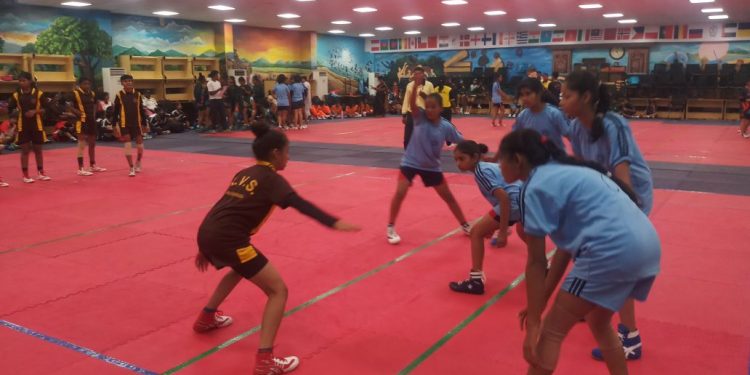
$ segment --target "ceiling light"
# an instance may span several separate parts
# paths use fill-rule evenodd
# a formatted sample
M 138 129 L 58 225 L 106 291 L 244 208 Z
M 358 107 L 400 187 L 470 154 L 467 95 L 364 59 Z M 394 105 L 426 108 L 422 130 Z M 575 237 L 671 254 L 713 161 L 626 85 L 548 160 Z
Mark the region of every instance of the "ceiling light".
M 375 12 L 377 11 L 377 9 L 372 7 L 360 7 L 352 9 L 356 12 L 364 13 Z
M 467 1 L 463 0 L 443 0 L 442 3 L 446 5 L 463 5 L 468 3 Z
M 723 8 L 705 8 L 700 11 L 703 13 L 719 13 L 723 12 Z
M 635 19 L 625 19 L 621 20 L 618 20 L 619 23 L 624 24 L 630 24 L 637 23 L 637 20 Z
M 280 13 L 282 14 L 277 14 L 277 17 L 286 19 L 290 19 L 299 18 L 300 16 L 296 14 L 290 13 Z
M 520 18 L 516 20 L 519 22 L 525 23 L 528 22 L 534 22 L 538 21 L 534 18 Z
M 346 32 L 344 30 L 336 29 L 332 29 L 334 30 L 330 30 L 327 32 L 334 34 L 342 34 Z
M 408 31 L 404 32 L 404 34 L 409 35 L 416 35 L 421 34 L 421 32 L 416 30 L 410 30 L 412 31 Z
M 379 27 L 376 27 L 375 30 L 382 31 L 389 31 L 393 30 L 393 28 L 388 26 L 383 26 Z
M 455 27 L 460 26 L 460 23 L 456 22 L 448 22 L 440 24 L 445 27 Z
M 720 15 L 710 15 L 708 18 L 712 20 L 723 19 L 728 19 L 729 17 L 728 15 L 724 14 Z
M 358 37 L 374 37 L 375 35 L 376 34 L 368 33 L 363 33 L 358 35 L 360 36 Z
M 157 11 L 153 12 L 153 14 L 163 16 L 172 16 L 180 14 L 178 12 L 162 10 L 163 11 Z
M 233 18 L 231 19 L 226 19 L 225 22 L 234 23 L 242 23 L 247 21 L 244 19 Z
M 60 4 L 64 6 L 77 7 L 84 7 L 92 5 L 90 4 L 92 3 L 74 1 L 70 1 L 68 2 L 64 2 Z
M 225 11 L 235 10 L 235 8 L 230 6 L 222 5 L 213 5 L 207 7 L 214 10 Z
M 311 2 L 316 0 L 295 0 L 298 2 Z
M 602 8 L 602 5 L 597 3 L 593 4 L 583 4 L 579 5 L 579 8 L 584 9 L 597 9 Z
M 401 17 L 405 20 L 422 20 L 423 18 L 422 16 L 418 15 L 409 15 Z
M 484 14 L 490 16 L 503 15 L 508 14 L 504 11 L 500 10 L 492 10 L 488 11 L 485 11 Z
M 351 21 L 341 20 L 336 20 L 331 22 L 332 24 L 341 25 L 346 25 L 351 24 Z
M 608 18 L 619 18 L 625 16 L 621 13 L 607 13 L 609 14 L 604 14 L 603 17 Z
M 542 27 L 544 28 L 547 27 L 556 27 L 557 25 L 553 23 L 542 23 L 537 26 Z
M 296 29 L 301 27 L 300 25 L 292 24 L 281 25 L 282 28 L 291 29 Z
M 696 4 L 701 3 L 711 3 L 715 1 L 713 0 L 690 0 L 690 3 Z
M 472 27 L 468 27 L 467 30 L 472 31 L 483 31 L 484 29 L 484 27 L 478 26 L 474 26 Z

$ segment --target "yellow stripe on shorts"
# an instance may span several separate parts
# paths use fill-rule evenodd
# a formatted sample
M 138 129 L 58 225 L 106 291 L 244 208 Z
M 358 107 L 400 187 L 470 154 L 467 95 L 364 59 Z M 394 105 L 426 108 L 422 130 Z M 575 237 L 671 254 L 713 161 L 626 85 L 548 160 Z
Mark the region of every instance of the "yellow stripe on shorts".
M 237 248 L 236 253 L 241 263 L 245 263 L 253 259 L 258 255 L 255 248 L 251 245 L 248 245 L 250 246 L 244 248 L 238 249 Z

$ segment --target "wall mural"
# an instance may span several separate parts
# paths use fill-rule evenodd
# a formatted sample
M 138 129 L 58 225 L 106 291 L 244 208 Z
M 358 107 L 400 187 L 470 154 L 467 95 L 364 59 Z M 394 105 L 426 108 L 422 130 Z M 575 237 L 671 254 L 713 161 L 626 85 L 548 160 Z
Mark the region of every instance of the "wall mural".
M 253 74 L 258 74 L 264 79 L 275 79 L 277 75 L 283 73 L 287 74 L 292 73 L 309 74 L 311 70 L 311 33 L 241 26 L 235 26 L 233 30 L 234 52 L 230 55 L 235 67 L 242 67 L 250 69 Z
M 370 54 L 364 51 L 364 39 L 358 38 L 326 35 L 322 34 L 318 34 L 317 39 L 317 47 L 315 63 L 318 69 L 324 70 L 328 72 L 328 90 L 345 91 L 347 87 L 352 87 L 363 90 L 361 83 L 366 81 L 368 73 L 373 70 L 373 62 Z
M 617 66 L 628 67 L 628 57 L 627 53 L 622 54 L 622 56 L 613 53 L 611 49 L 607 47 L 603 48 L 581 49 L 574 49 L 572 52 L 572 62 L 573 66 L 584 63 L 585 60 L 594 59 L 604 59 L 606 63 L 612 66 Z
M 179 20 L 164 20 L 156 18 L 147 17 L 112 15 L 112 28 L 113 32 L 112 53 L 115 57 L 122 55 L 183 57 L 188 56 L 212 57 L 216 56 L 215 39 L 215 32 L 212 24 L 207 23 Z
M 684 64 L 717 63 L 736 63 L 739 59 L 746 63 L 750 62 L 750 41 L 745 42 L 718 42 L 714 43 L 710 42 L 700 43 L 679 43 L 659 45 L 652 46 L 650 50 L 650 63 L 651 69 L 658 63 L 670 63 L 679 62 Z

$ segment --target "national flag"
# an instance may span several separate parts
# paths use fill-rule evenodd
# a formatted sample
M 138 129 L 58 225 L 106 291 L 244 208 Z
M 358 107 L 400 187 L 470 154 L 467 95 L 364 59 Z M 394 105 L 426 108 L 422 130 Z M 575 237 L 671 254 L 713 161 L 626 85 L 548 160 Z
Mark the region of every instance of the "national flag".
M 540 40 L 541 32 L 539 31 L 534 31 L 532 32 L 528 32 L 528 38 L 527 43 L 530 44 L 538 44 Z
M 645 27 L 641 26 L 635 26 L 637 27 L 633 27 L 633 34 L 630 39 L 637 40 L 644 39 L 645 35 Z
M 527 44 L 528 40 L 528 32 L 516 32 L 516 34 L 515 38 L 516 44 Z
M 459 46 L 462 47 L 469 47 L 470 45 L 470 40 L 471 36 L 465 34 L 460 36 L 460 41 Z
M 631 34 L 632 28 L 628 27 L 626 28 L 618 28 L 616 36 L 616 40 L 628 40 L 631 38 Z
M 497 37 L 495 33 L 484 33 L 484 37 L 480 40 L 482 41 L 484 46 L 490 45 L 493 46 L 497 44 Z
M 746 38 L 750 37 L 750 23 L 739 23 L 737 27 L 737 32 L 736 37 L 741 38 Z
M 577 35 L 577 41 L 584 41 L 585 39 L 585 31 L 583 29 L 579 29 Z
M 509 46 L 517 44 L 516 43 L 515 39 L 516 37 L 516 33 L 514 32 L 508 32 L 503 35 L 503 45 Z
M 401 49 L 401 40 L 399 39 L 390 39 L 390 50 L 397 51 Z
M 479 43 L 482 42 L 482 38 L 477 34 L 475 34 L 471 37 L 470 41 L 472 42 L 472 46 L 479 46 Z
M 431 36 L 429 37 L 428 38 L 428 48 L 437 48 L 438 46 L 438 37 L 436 36 Z
M 505 35 L 501 32 L 495 33 L 496 35 L 496 42 L 498 46 L 503 44 L 504 36 Z
M 417 49 L 418 47 L 417 38 L 409 38 L 409 45 L 411 49 Z
M 380 47 L 381 45 L 380 40 L 376 39 L 372 39 L 370 42 L 371 46 L 370 45 L 370 50 L 371 52 L 375 52 L 380 51 Z
M 595 41 L 599 41 L 603 40 L 603 31 L 600 29 L 589 29 L 591 30 L 587 30 L 587 36 L 586 40 Z
M 722 36 L 722 37 L 729 38 L 733 38 L 737 36 L 738 26 L 738 24 L 734 23 L 728 23 L 723 25 Z
M 381 39 L 380 42 L 380 50 L 382 51 L 386 51 L 390 50 L 390 41 L 387 39 Z
M 576 41 L 577 39 L 578 34 L 578 30 L 566 30 L 565 32 L 565 36 L 564 40 L 565 42 Z
M 451 44 L 451 38 L 448 36 L 439 36 L 438 41 L 438 48 L 449 48 Z
M 648 26 L 645 28 L 644 35 L 644 39 L 658 39 L 659 37 L 659 28 L 656 26 Z
M 660 29 L 659 35 L 659 39 L 675 39 L 676 27 L 672 25 L 668 25 L 670 26 L 661 26 Z
M 604 35 L 603 39 L 606 40 L 615 40 L 617 36 L 617 29 L 615 28 L 611 28 L 609 29 L 605 29 L 604 31 Z
M 552 34 L 552 42 L 555 43 L 564 42 L 565 38 L 565 31 L 563 30 L 554 30 Z
M 427 37 L 417 37 L 416 40 L 416 48 L 420 49 L 424 49 L 428 48 L 428 42 Z
M 688 26 L 686 25 L 682 25 L 677 27 L 677 39 L 688 39 Z
M 695 28 L 693 29 L 689 29 L 688 34 L 688 39 L 699 39 L 703 38 L 703 28 Z
M 540 42 L 543 43 L 550 43 L 552 40 L 552 36 L 553 32 L 551 31 L 543 31 L 541 34 Z

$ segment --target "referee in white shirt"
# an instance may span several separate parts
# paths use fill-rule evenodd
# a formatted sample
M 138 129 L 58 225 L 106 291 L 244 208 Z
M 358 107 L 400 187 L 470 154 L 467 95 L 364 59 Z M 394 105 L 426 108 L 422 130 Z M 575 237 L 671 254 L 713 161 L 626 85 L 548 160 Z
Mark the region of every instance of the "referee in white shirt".
M 218 71 L 215 70 L 210 72 L 207 84 L 207 88 L 209 95 L 209 108 L 211 120 L 215 131 L 223 131 L 227 126 L 227 122 L 223 99 L 224 90 L 222 90 L 222 86 L 220 80 L 220 76 Z

